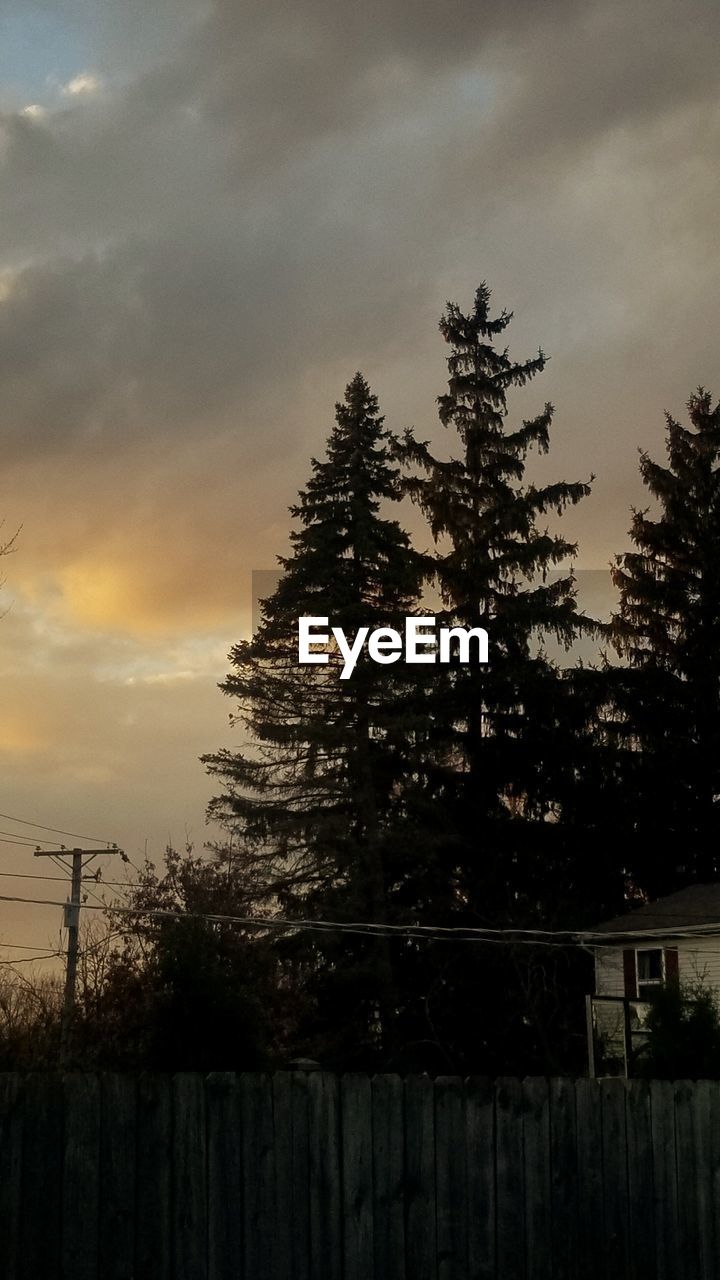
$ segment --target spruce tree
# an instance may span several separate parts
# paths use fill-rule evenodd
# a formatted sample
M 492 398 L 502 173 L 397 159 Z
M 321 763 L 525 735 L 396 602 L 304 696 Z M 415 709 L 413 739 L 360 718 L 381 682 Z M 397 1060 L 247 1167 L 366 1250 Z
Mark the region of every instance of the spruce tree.
M 613 574 L 621 599 L 613 624 L 614 642 L 628 669 L 616 676 L 618 725 L 623 752 L 618 811 L 627 842 L 629 868 L 635 880 L 652 896 L 673 890 L 692 880 L 711 880 L 717 878 L 720 831 L 720 408 L 702 387 L 688 401 L 689 427 L 666 415 L 666 466 L 641 453 L 640 477 L 657 503 L 654 515 L 648 510 L 634 510 L 630 532 L 635 549 L 617 557 Z
M 438 398 L 440 421 L 457 432 L 460 454 L 442 462 L 408 432 L 404 456 L 422 472 L 407 484 L 428 519 L 437 548 L 431 570 L 443 598 L 442 622 L 455 626 L 484 626 L 490 637 L 490 664 L 456 666 L 444 715 L 450 751 L 448 776 L 473 826 L 481 817 L 484 839 L 520 818 L 524 824 L 546 821 L 553 809 L 546 784 L 558 696 L 558 671 L 543 649 L 543 638 L 549 636 L 568 647 L 588 621 L 577 612 L 573 572 L 551 573 L 575 554 L 576 545 L 538 522 L 551 511 L 558 515 L 589 492 L 588 484 L 561 482 L 539 486 L 525 481 L 525 458 L 531 448 L 547 453 L 554 406 L 546 402 L 541 413 L 512 430 L 507 427 L 507 393 L 513 387 L 522 386 L 542 371 L 547 361 L 541 350 L 533 359 L 518 364 L 493 344 L 511 322 L 511 314 L 489 315 L 490 291 L 485 283 L 477 290 L 473 311 L 465 315 L 456 304 L 448 304 L 439 328 L 450 350 L 448 392 Z
M 545 636 L 567 647 L 589 622 L 577 612 L 573 574 L 560 568 L 575 554 L 575 545 L 545 525 L 545 516 L 559 515 L 589 492 L 587 483 L 534 484 L 525 478 L 528 451 L 548 452 L 553 405 L 514 427 L 508 424 L 508 393 L 541 373 L 547 361 L 542 351 L 526 362 L 515 362 L 498 343 L 510 322 L 511 314 L 490 315 L 490 289 L 482 284 L 469 314 L 449 302 L 439 326 L 448 348 L 449 390 L 438 399 L 440 421 L 455 434 L 450 458 L 441 460 L 409 431 L 402 451 L 412 471 L 407 488 L 427 517 L 437 547 L 429 571 L 441 594 L 444 625 L 486 628 L 489 638 L 489 664 L 456 666 L 432 713 L 440 746 L 436 756 L 439 795 L 446 815 L 444 905 L 453 923 L 547 927 L 551 923 L 576 924 L 578 903 L 592 898 L 594 873 L 561 824 L 563 802 L 575 788 L 577 738 L 584 732 L 584 712 L 575 705 L 573 689 L 544 651 Z M 459 1060 L 498 1069 L 551 1061 L 549 1021 L 563 1016 L 560 998 L 549 1012 L 547 994 L 558 994 L 544 958 L 490 948 L 464 949 L 440 961 L 438 1015 Z M 471 1025 L 466 1016 L 470 1006 L 477 1012 Z
M 400 498 L 400 473 L 393 456 L 396 443 L 379 413 L 377 399 L 359 372 L 348 386 L 322 460 L 312 460 L 312 474 L 292 512 L 291 554 L 280 559 L 283 573 L 275 592 L 263 602 L 261 623 L 251 640 L 236 645 L 230 655 L 233 670 L 220 688 L 239 705 L 235 720 L 245 730 L 246 746 L 204 757 L 208 768 L 225 786 L 208 811 L 232 835 L 232 846 L 217 851 L 254 890 L 258 908 L 288 915 L 384 923 L 392 909 L 389 900 L 409 852 L 397 833 L 406 822 L 406 794 L 414 776 L 413 743 L 423 724 L 416 686 L 403 664 L 380 666 L 362 656 L 350 680 L 339 680 L 342 661 L 335 645 L 328 646 L 328 665 L 298 666 L 298 618 L 306 615 L 325 617 L 352 637 L 360 626 L 402 628 L 402 619 L 416 607 L 420 568 L 405 531 L 382 508 Z M 302 934 L 285 947 L 309 973 L 318 1016 L 313 1050 L 347 1061 L 352 1041 L 357 1056 L 387 1049 L 397 1005 L 388 943 L 330 934 Z

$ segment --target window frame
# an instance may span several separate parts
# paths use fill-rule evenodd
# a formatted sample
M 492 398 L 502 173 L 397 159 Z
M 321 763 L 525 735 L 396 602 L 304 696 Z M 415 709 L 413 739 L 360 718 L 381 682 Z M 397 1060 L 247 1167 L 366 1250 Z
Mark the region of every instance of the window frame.
M 656 946 L 635 947 L 636 979 L 637 1000 L 647 1001 L 652 992 L 666 983 L 666 965 L 665 948 Z M 660 954 L 660 977 L 654 978 L 642 979 L 640 975 L 640 956 L 651 952 Z

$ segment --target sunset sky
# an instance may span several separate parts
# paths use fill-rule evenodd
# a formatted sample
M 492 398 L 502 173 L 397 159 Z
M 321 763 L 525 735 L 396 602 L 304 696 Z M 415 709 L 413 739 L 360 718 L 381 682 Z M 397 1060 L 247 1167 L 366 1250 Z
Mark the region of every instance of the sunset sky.
M 434 403 L 446 377 L 437 319 L 448 297 L 469 306 L 477 283 L 486 277 L 497 305 L 516 312 L 507 340 L 518 358 L 543 347 L 552 358 L 544 375 L 512 402 L 522 414 L 555 403 L 554 451 L 538 473 L 579 480 L 597 474 L 593 494 L 565 523 L 580 542 L 578 566 L 600 568 L 626 546 L 630 504 L 645 502 L 637 472 L 637 446 L 662 452 L 664 410 L 678 414 L 699 382 L 719 394 L 718 51 L 720 8 L 713 0 L 521 0 L 454 2 L 307 0 L 299 3 L 182 0 L 0 0 L 0 512 L 8 535 L 22 524 L 15 553 L 3 561 L 5 617 L 0 622 L 0 811 L 123 844 L 134 861 L 188 838 L 203 846 L 205 806 L 213 791 L 197 756 L 234 740 L 226 725 L 231 706 L 217 690 L 229 648 L 248 629 L 252 569 L 270 568 L 287 543 L 287 509 L 331 427 L 334 403 L 357 368 L 369 379 L 391 426 L 440 439 Z M 43 946 L 58 933 L 59 911 L 0 903 L 0 942 Z M 2 869 L 49 873 L 26 849 L 0 844 Z M 0 891 L 27 895 L 42 885 L 5 878 Z

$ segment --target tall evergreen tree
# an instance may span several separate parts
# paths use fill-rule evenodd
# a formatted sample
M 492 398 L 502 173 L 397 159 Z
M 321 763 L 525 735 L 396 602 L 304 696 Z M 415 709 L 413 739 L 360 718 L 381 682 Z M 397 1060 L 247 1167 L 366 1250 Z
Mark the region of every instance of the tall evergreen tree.
M 360 626 L 402 628 L 402 619 L 416 607 L 420 569 L 406 533 L 381 507 L 400 498 L 399 470 L 392 456 L 395 444 L 366 381 L 358 372 L 346 390 L 322 461 L 313 460 L 311 478 L 291 512 L 296 526 L 291 534 L 291 554 L 280 561 L 284 572 L 274 593 L 262 605 L 262 619 L 254 637 L 231 651 L 232 671 L 220 688 L 240 705 L 236 718 L 246 731 L 247 745 L 238 751 L 223 751 L 205 758 L 208 768 L 225 786 L 208 811 L 232 834 L 232 852 L 219 851 L 254 888 L 258 904 L 293 915 L 383 923 L 387 919 L 393 886 L 402 878 L 401 859 L 410 856 L 398 833 L 406 821 L 406 791 L 413 778 L 413 741 L 423 722 L 416 687 L 403 664 L 380 666 L 362 657 L 350 680 L 339 680 L 342 660 L 335 645 L 328 646 L 328 665 L 298 666 L 298 619 L 304 615 L 325 617 L 352 637 Z M 320 1028 L 314 1044 L 346 1060 L 353 1040 L 358 1056 L 387 1048 L 396 1004 L 388 943 L 328 934 L 305 936 L 296 949 L 312 979 Z
M 408 432 L 404 454 L 423 471 L 407 487 L 426 514 L 438 548 L 432 568 L 444 602 L 443 622 L 460 626 L 484 626 L 490 637 L 490 664 L 455 666 L 450 699 L 444 697 L 444 717 L 450 746 L 448 780 L 466 811 L 468 829 L 476 831 L 479 818 L 487 853 L 504 828 L 544 824 L 553 813 L 552 792 L 547 786 L 559 694 L 557 671 L 541 644 L 547 635 L 568 647 L 588 622 L 577 611 L 573 573 L 551 573 L 576 552 L 576 545 L 538 523 L 549 511 L 558 514 L 590 492 L 588 484 L 560 482 L 541 486 L 525 482 L 525 457 L 531 448 L 547 453 L 553 406 L 547 403 L 540 414 L 510 431 L 506 425 L 508 390 L 524 385 L 545 367 L 545 355 L 518 364 L 493 344 L 513 318 L 506 312 L 491 318 L 489 288 L 484 283 L 477 291 L 473 310 L 468 315 L 449 303 L 439 326 L 449 348 L 449 391 L 438 398 L 440 422 L 457 432 L 461 453 L 447 462 L 438 460 Z
M 666 466 L 642 453 L 640 463 L 641 479 L 658 504 L 654 517 L 646 510 L 634 510 L 630 533 L 635 549 L 617 557 L 613 576 L 620 593 L 620 606 L 613 620 L 614 643 L 629 668 L 617 676 L 620 738 L 625 748 L 620 802 L 633 876 L 652 895 L 672 890 L 691 880 L 709 880 L 717 878 L 720 841 L 720 408 L 702 387 L 688 400 L 689 427 L 667 415 Z
M 570 688 L 548 656 L 542 641 L 548 636 L 568 647 L 588 623 L 577 610 L 572 572 L 558 570 L 576 551 L 575 545 L 543 524 L 547 514 L 559 515 L 590 491 L 586 483 L 533 484 L 525 479 L 526 456 L 532 448 L 546 454 L 554 407 L 546 403 L 540 414 L 511 429 L 507 421 L 507 393 L 533 379 L 546 366 L 544 353 L 518 364 L 496 343 L 510 323 L 511 314 L 490 315 L 490 289 L 483 283 L 468 314 L 450 302 L 439 324 L 448 347 L 449 391 L 438 398 L 440 422 L 455 433 L 459 448 L 449 460 L 440 460 L 409 432 L 404 443 L 405 460 L 415 469 L 407 487 L 427 517 L 437 547 L 431 571 L 442 595 L 444 624 L 487 629 L 491 656 L 488 665 L 457 665 L 434 711 L 435 727 L 444 729 L 444 747 L 438 757 L 439 787 L 454 839 L 444 842 L 446 901 L 456 923 L 536 925 L 577 919 L 578 902 L 593 896 L 585 881 L 596 873 L 562 828 L 562 801 L 575 784 L 577 735 L 584 727 Z M 547 1037 L 548 1003 L 541 1014 L 539 996 L 551 989 L 547 963 L 506 953 L 493 959 L 485 948 L 470 956 L 465 948 L 442 985 L 449 1039 L 466 1037 L 460 1056 L 501 1068 L 513 1060 L 528 1062 L 522 1024 L 538 1016 L 536 1041 Z M 478 1042 L 471 1043 L 466 1009 L 475 1005 Z M 507 996 L 508 984 L 514 987 L 517 999 Z

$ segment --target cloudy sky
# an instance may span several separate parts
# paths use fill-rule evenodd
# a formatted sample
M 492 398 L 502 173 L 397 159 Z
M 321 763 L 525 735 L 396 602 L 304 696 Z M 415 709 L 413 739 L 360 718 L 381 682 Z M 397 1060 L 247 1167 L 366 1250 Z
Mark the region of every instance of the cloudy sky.
M 720 12 L 715 0 L 510 0 L 487 2 L 212 0 L 0 0 L 0 510 L 8 535 L 22 524 L 15 553 L 3 561 L 7 613 L 0 623 L 0 811 L 122 844 L 136 861 L 188 836 L 202 846 L 205 805 L 213 791 L 196 757 L 231 741 L 226 701 L 217 690 L 229 648 L 248 625 L 251 570 L 271 567 L 286 541 L 286 510 L 331 425 L 334 403 L 357 367 L 369 378 L 391 425 L 440 438 L 433 401 L 444 385 L 444 353 L 436 322 L 447 298 L 468 304 L 483 277 L 516 317 L 508 336 L 514 355 L 529 356 L 541 344 L 553 359 L 516 406 L 519 413 L 556 403 L 555 448 L 542 474 L 596 479 L 594 493 L 569 519 L 582 567 L 602 568 L 626 543 L 630 504 L 644 501 L 637 477 L 637 446 L 661 451 L 664 409 L 678 414 L 699 382 L 718 392 L 717 344 L 720 316 L 717 156 L 720 124 L 716 58 Z M 0 941 L 35 946 L 57 934 L 58 911 L 0 903 Z M 23 847 L 0 844 L 4 872 L 53 872 Z M 58 891 L 64 886 L 4 878 L 0 892 Z M 3 832 L 24 829 L 3 818 Z

